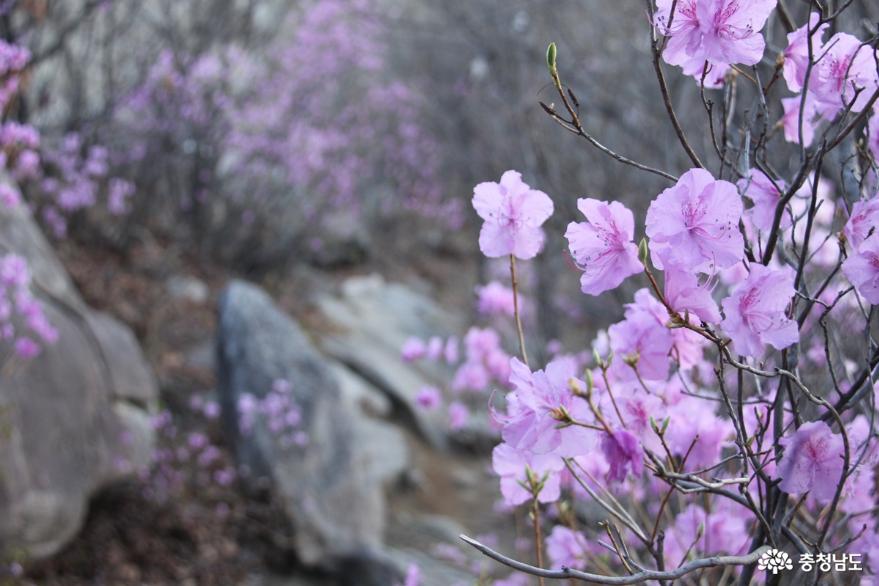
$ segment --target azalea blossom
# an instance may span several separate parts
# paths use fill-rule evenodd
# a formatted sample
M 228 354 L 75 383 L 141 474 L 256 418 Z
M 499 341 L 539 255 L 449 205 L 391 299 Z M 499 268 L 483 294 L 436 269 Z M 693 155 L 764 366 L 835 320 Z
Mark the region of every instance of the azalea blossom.
M 783 75 L 789 89 L 793 92 L 797 93 L 801 91 L 805 82 L 805 77 L 809 64 L 809 46 L 808 31 L 814 28 L 820 18 L 818 13 L 810 13 L 809 23 L 787 35 L 788 45 L 784 52 Z M 823 23 L 812 35 L 812 59 L 817 60 L 823 51 L 823 39 L 830 23 Z
M 561 525 L 556 525 L 546 539 L 546 550 L 553 567 L 566 567 L 584 570 L 588 547 L 588 542 L 583 534 Z
M 671 65 L 681 66 L 686 74 L 694 75 L 700 80 L 705 66 L 724 69 L 733 64 L 753 65 L 761 60 L 766 44 L 760 32 L 776 4 L 776 0 L 677 0 L 675 13 L 672 18 L 671 11 L 675 0 L 658 0 L 655 21 L 661 33 L 669 38 L 662 58 Z
M 870 118 L 868 124 L 868 146 L 875 162 L 879 162 L 879 111 L 874 110 L 873 114 Z
M 467 424 L 470 418 L 470 411 L 467 406 L 460 402 L 455 401 L 449 404 L 448 409 L 449 427 L 453 432 L 464 428 Z
M 663 256 L 680 265 L 703 271 L 710 267 L 727 268 L 742 259 L 744 252 L 744 240 L 737 226 L 743 212 L 743 205 L 736 186 L 726 181 L 714 179 L 708 171 L 696 168 L 686 172 L 674 186 L 663 191 L 651 204 L 648 210 L 645 229 L 650 239 L 650 248 L 654 264 L 661 269 Z
M 697 317 L 706 323 L 718 323 L 721 318 L 717 305 L 712 296 L 711 288 L 707 282 L 701 284 L 698 276 L 682 267 L 665 262 L 666 267 L 664 271 L 664 294 L 666 300 L 672 308 L 682 316 L 689 314 Z
M 826 423 L 819 421 L 803 423 L 790 437 L 781 439 L 785 449 L 783 457 L 778 466 L 778 473 L 781 479 L 779 487 L 786 492 L 792 494 L 801 494 L 808 492 L 817 500 L 824 503 L 829 502 L 834 496 L 843 468 L 843 452 L 844 446 L 841 435 L 833 433 Z
M 852 35 L 845 33 L 836 33 L 824 46 L 816 64 L 813 69 L 814 77 L 810 78 L 808 90 L 815 97 L 817 110 L 826 119 L 831 119 L 850 103 L 852 112 L 860 112 L 865 108 L 879 84 L 874 56 L 875 50 Z
M 623 380 L 635 378 L 635 369 L 641 377 L 651 380 L 666 380 L 670 363 L 669 357 L 673 342 L 670 330 L 657 320 L 654 315 L 646 311 L 633 311 L 622 321 L 609 327 L 608 333 L 614 358 L 612 365 L 613 372 Z
M 760 230 L 767 232 L 772 229 L 776 209 L 787 184 L 782 180 L 773 180 L 760 170 L 751 169 L 746 177 L 741 179 L 737 184 L 743 195 L 751 200 L 754 205 L 746 212 L 754 226 Z M 785 209 L 782 216 L 780 227 L 785 229 L 791 226 L 792 220 L 789 210 Z
M 800 96 L 781 99 L 784 113 L 782 119 L 785 140 L 792 143 L 799 143 L 800 139 L 799 122 L 799 115 L 801 107 L 803 107 L 803 101 Z M 814 139 L 816 130 L 815 119 L 817 115 L 817 111 L 815 107 L 815 102 L 811 95 L 807 94 L 804 110 L 802 129 L 803 146 L 807 147 L 811 145 Z
M 421 408 L 428 411 L 435 409 L 441 404 L 442 398 L 440 391 L 437 388 L 429 386 L 422 387 L 417 393 L 415 400 L 417 405 Z
M 576 381 L 577 365 L 573 359 L 562 357 L 550 362 L 545 369 L 532 372 L 526 365 L 516 358 L 510 360 L 511 373 L 510 382 L 514 389 L 507 397 L 507 416 L 497 416 L 503 425 L 502 438 L 516 450 L 537 454 L 555 453 L 560 456 L 571 457 L 588 453 L 594 444 L 594 433 L 580 426 L 560 427 L 560 415 L 563 410 L 576 420 L 585 421 L 592 419 L 586 402 L 574 396 L 570 387 L 572 379 Z M 579 385 L 586 386 L 582 381 L 577 381 Z
M 560 488 L 561 472 L 565 466 L 562 459 L 554 455 L 525 454 L 515 449 L 507 443 L 501 443 L 495 447 L 492 453 L 492 467 L 494 471 L 500 478 L 500 488 L 505 503 L 510 506 L 515 506 L 531 500 L 533 494 L 525 487 L 529 487 L 528 477 L 529 471 L 534 479 L 544 484 L 537 497 L 539 502 L 548 503 L 556 501 L 560 495 Z
M 688 553 L 698 557 L 702 555 L 719 554 L 731 555 L 742 552 L 747 546 L 746 517 L 742 514 L 744 509 L 736 510 L 734 515 L 725 510 L 708 513 L 699 505 L 691 504 L 676 517 L 672 530 L 667 531 L 663 552 L 669 565 L 674 568 L 685 561 L 685 557 Z
M 545 236 L 541 226 L 553 213 L 553 202 L 545 193 L 533 189 L 522 180 L 521 174 L 515 171 L 508 171 L 503 174 L 499 183 L 485 182 L 479 184 L 475 187 L 472 202 L 474 209 L 484 221 L 479 238 L 479 245 L 482 253 L 491 258 L 512 255 L 522 260 L 534 258 L 542 248 Z
M 632 212 L 619 202 L 605 202 L 589 198 L 580 198 L 577 206 L 588 222 L 570 223 L 565 234 L 568 241 L 571 254 L 583 273 L 580 280 L 582 292 L 591 295 L 596 295 L 617 287 L 628 277 L 644 270 L 638 256 L 638 247 L 633 243 L 634 231 L 634 220 Z
M 488 316 L 504 315 L 512 317 L 514 314 L 514 293 L 512 289 L 503 285 L 496 281 L 492 281 L 484 286 L 477 287 L 476 291 L 477 297 L 477 309 L 479 313 Z
M 725 317 L 721 325 L 724 331 L 732 340 L 734 351 L 739 354 L 756 357 L 761 356 L 767 343 L 780 350 L 798 342 L 799 334 L 796 322 L 786 316 L 785 311 L 795 292 L 793 270 L 788 267 L 774 269 L 755 263 L 750 265 L 750 273 L 747 279 L 736 287 L 730 296 L 723 300 L 722 305 Z
M 602 435 L 601 442 L 601 449 L 610 467 L 607 477 L 610 482 L 622 482 L 630 472 L 634 476 L 639 476 L 643 471 L 643 452 L 637 437 L 625 429 L 618 429 Z
M 844 228 L 844 233 L 847 240 L 851 247 L 856 250 L 868 237 L 875 233 L 879 225 L 879 193 L 869 200 L 861 200 L 855 203 L 852 207 L 851 214 Z
M 879 235 L 874 235 L 863 242 L 859 248 L 848 256 L 842 267 L 843 273 L 855 287 L 860 295 L 870 303 L 874 305 L 879 305 Z

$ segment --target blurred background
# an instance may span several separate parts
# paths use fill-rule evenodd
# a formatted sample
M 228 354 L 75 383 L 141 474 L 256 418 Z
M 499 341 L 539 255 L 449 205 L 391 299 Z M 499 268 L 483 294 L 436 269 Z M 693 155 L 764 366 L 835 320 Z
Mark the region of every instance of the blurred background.
M 645 5 L 640 2 L 485 0 L 3 0 L 0 5 L 1 38 L 30 52 L 1 131 L 7 182 L 18 187 L 26 205 L 0 210 L 0 248 L 27 258 L 34 292 L 59 336 L 28 361 L 6 351 L 0 381 L 0 584 L 398 584 L 417 566 L 423 585 L 491 584 L 505 572 L 458 546 L 459 532 L 527 553 L 527 518 L 499 510 L 497 482 L 488 469 L 495 438 L 485 410 L 489 397 L 453 383 L 469 324 L 494 325 L 508 353 L 516 353 L 509 317 L 477 308 L 477 288 L 494 280 L 508 287 L 508 266 L 486 261 L 476 246 L 479 224 L 469 205 L 473 186 L 513 169 L 555 201 L 544 255 L 522 265 L 528 342 L 537 359 L 562 348 L 581 352 L 596 331 L 619 317 L 634 283 L 599 298 L 583 297 L 562 236 L 581 196 L 621 200 L 641 215 L 665 180 L 618 164 L 556 125 L 538 105 L 557 101 L 544 63 L 547 42 L 558 42 L 560 70 L 578 97 L 585 126 L 616 152 L 676 174 L 688 167 L 658 98 Z M 694 81 L 667 68 L 676 107 L 686 128 L 701 129 L 706 114 Z M 400 351 L 414 336 L 441 360 L 406 362 Z M 768 32 L 771 50 L 786 45 L 778 23 Z M 854 17 L 878 19 L 877 8 L 864 2 Z M 424 388 L 438 388 L 442 407 L 432 405 Z M 805 4 L 791 9 L 802 22 Z

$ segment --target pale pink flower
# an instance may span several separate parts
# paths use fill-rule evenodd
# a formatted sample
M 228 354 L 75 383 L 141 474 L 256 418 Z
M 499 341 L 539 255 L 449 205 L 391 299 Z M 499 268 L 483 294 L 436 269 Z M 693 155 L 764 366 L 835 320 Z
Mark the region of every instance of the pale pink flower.
M 575 568 L 581 570 L 585 568 L 588 545 L 586 538 L 583 534 L 562 525 L 556 525 L 546 539 L 546 551 L 553 567 L 562 567 Z
M 781 100 L 784 112 L 782 119 L 785 140 L 792 143 L 799 143 L 799 113 L 803 102 L 799 96 L 784 98 Z M 815 106 L 815 102 L 811 95 L 807 94 L 804 113 L 802 130 L 803 146 L 807 147 L 811 145 L 815 136 L 816 127 L 815 120 L 817 113 Z
M 810 16 L 809 23 L 787 35 L 788 45 L 784 52 L 783 74 L 788 87 L 792 92 L 797 93 L 803 89 L 806 73 L 809 63 L 809 48 L 808 33 L 818 22 L 820 14 L 812 12 Z M 823 39 L 830 23 L 824 23 L 812 35 L 812 59 L 817 60 L 822 53 Z
M 874 305 L 879 305 L 879 235 L 874 235 L 863 242 L 857 250 L 849 254 L 842 267 L 843 272 L 848 279 L 856 288 L 859 294 L 870 303 Z
M 704 322 L 715 323 L 719 322 L 721 318 L 717 305 L 712 296 L 711 286 L 708 282 L 700 283 L 699 276 L 677 265 L 667 263 L 664 272 L 664 295 L 669 305 L 683 317 L 687 314 L 696 316 Z
M 640 310 L 632 306 L 639 305 L 639 296 L 652 299 L 647 291 L 642 289 L 643 293 L 636 294 L 636 304 L 629 304 L 624 320 L 608 328 L 608 334 L 613 355 L 612 370 L 623 380 L 634 378 L 636 369 L 641 377 L 651 380 L 666 380 L 670 363 L 669 355 L 673 344 L 673 339 L 670 330 L 664 325 L 668 320 L 667 312 L 663 321 L 659 321 L 655 313 L 647 308 Z M 660 303 L 658 310 L 664 310 Z
M 719 462 L 724 443 L 734 435 L 734 428 L 729 420 L 721 419 L 715 414 L 712 403 L 684 395 L 680 402 L 669 408 L 670 424 L 666 434 L 668 443 L 673 453 L 682 457 L 689 453 L 686 464 L 688 469 L 697 469 L 706 468 Z
M 836 33 L 825 45 L 813 70 L 808 89 L 816 99 L 816 108 L 825 119 L 831 119 L 853 100 L 852 111 L 857 112 L 863 111 L 879 84 L 874 56 L 875 50 L 852 35 L 845 33 Z M 861 92 L 855 97 L 857 90 Z
M 743 552 L 748 543 L 745 510 L 738 514 L 731 514 L 726 511 L 713 512 L 709 514 L 699 505 L 691 504 L 676 516 L 674 526 L 667 531 L 664 545 L 664 554 L 669 567 L 676 567 L 683 563 L 688 552 L 695 557 L 714 554 L 732 555 Z
M 609 481 L 622 482 L 630 472 L 634 476 L 639 476 L 643 471 L 643 451 L 637 438 L 630 432 L 624 429 L 619 429 L 602 434 L 601 443 L 602 452 L 610 468 L 607 476 Z
M 457 402 L 453 402 L 448 406 L 449 428 L 453 431 L 457 431 L 464 428 L 470 419 L 470 411 L 464 403 Z
M 879 193 L 868 200 L 861 200 L 855 203 L 852 208 L 851 214 L 844 228 L 844 233 L 847 240 L 851 247 L 856 250 L 867 238 L 874 234 L 879 226 Z
M 700 79 L 706 63 L 715 68 L 724 68 L 732 64 L 754 65 L 761 60 L 765 47 L 765 42 L 760 32 L 776 4 L 776 0 L 678 0 L 674 17 L 670 15 L 674 0 L 657 0 L 656 24 L 662 34 L 670 37 L 663 53 L 664 60 L 671 65 L 681 66 L 687 73 Z
M 480 314 L 488 316 L 504 315 L 512 317 L 514 314 L 514 294 L 512 289 L 503 285 L 496 281 L 492 281 L 484 286 L 477 287 L 477 309 Z
M 580 198 L 578 202 L 578 208 L 589 221 L 584 223 L 569 223 L 565 236 L 569 243 L 570 252 L 583 273 L 581 277 L 581 290 L 586 294 L 597 295 L 620 285 L 626 278 L 643 270 L 643 266 L 639 260 L 637 246 L 633 243 L 634 231 L 634 220 L 632 212 L 618 202 L 605 202 L 589 198 Z
M 754 205 L 746 212 L 754 226 L 760 230 L 768 232 L 773 225 L 776 208 L 782 196 L 782 192 L 786 189 L 786 183 L 782 180 L 772 180 L 762 171 L 755 169 L 751 169 L 746 177 L 741 179 L 737 184 L 743 195 L 751 200 Z M 789 209 L 784 209 L 780 225 L 783 230 L 793 225 Z
M 715 180 L 707 170 L 697 168 L 686 172 L 679 180 L 676 185 L 665 190 L 651 203 L 647 214 L 646 231 L 650 239 L 650 248 L 654 264 L 662 269 L 661 253 L 665 253 L 670 261 L 694 270 L 705 270 L 710 267 L 723 268 L 733 265 L 744 256 L 744 240 L 737 226 L 743 212 L 742 200 L 734 184 L 721 180 Z
M 722 301 L 725 318 L 721 324 L 722 329 L 732 340 L 734 351 L 738 354 L 757 357 L 762 355 L 767 343 L 780 350 L 798 342 L 799 334 L 796 322 L 788 318 L 785 311 L 795 292 L 793 285 L 795 273 L 788 267 L 773 269 L 755 263 L 750 266 L 750 273 L 747 279 L 736 287 L 730 296 Z
M 440 391 L 436 387 L 427 386 L 422 388 L 417 392 L 415 400 L 417 405 L 424 410 L 430 411 L 436 409 L 441 404 L 442 398 Z
M 576 420 L 585 421 L 591 419 L 586 402 L 574 396 L 569 386 L 571 380 L 577 377 L 577 364 L 573 359 L 561 357 L 551 361 L 544 370 L 539 370 L 532 373 L 528 367 L 516 358 L 510 360 L 511 371 L 510 382 L 514 390 L 507 395 L 507 416 L 497 416 L 503 427 L 502 434 L 504 441 L 517 450 L 537 454 L 553 453 L 566 458 L 588 453 L 594 445 L 594 433 L 580 426 L 560 427 L 560 421 L 557 416 L 562 408 Z
M 875 162 L 879 162 L 879 110 L 875 110 L 869 120 L 868 127 L 868 147 L 873 156 Z
M 560 495 L 560 488 L 561 472 L 564 468 L 564 462 L 560 457 L 553 455 L 524 454 L 516 450 L 506 443 L 501 443 L 494 448 L 492 455 L 492 466 L 494 471 L 500 478 L 500 488 L 505 503 L 510 506 L 515 506 L 531 500 L 532 496 L 531 492 L 525 488 L 529 486 L 528 479 L 528 470 L 534 476 L 535 480 L 544 482 L 543 487 L 538 496 L 539 502 L 548 503 L 556 501 Z
M 786 492 L 792 494 L 802 494 L 808 492 L 819 502 L 829 502 L 834 496 L 843 468 L 843 451 L 844 447 L 841 436 L 833 433 L 826 423 L 819 421 L 802 424 L 792 436 L 781 439 L 785 449 L 783 457 L 778 466 L 778 473 L 781 480 L 779 487 Z
M 535 257 L 542 248 L 545 236 L 541 226 L 553 213 L 553 202 L 544 192 L 532 189 L 522 180 L 520 172 L 508 171 L 503 174 L 499 183 L 489 182 L 480 183 L 474 189 L 472 204 L 478 214 L 484 221 L 479 238 L 479 244 L 481 252 L 491 258 L 512 255 L 523 260 Z
M 425 343 L 419 338 L 415 337 L 409 337 L 404 343 L 401 349 L 401 356 L 404 361 L 411 362 L 425 357 L 427 350 Z
M 7 184 L 0 184 L 0 203 L 7 208 L 13 208 L 17 206 L 21 203 L 21 194 L 17 189 Z

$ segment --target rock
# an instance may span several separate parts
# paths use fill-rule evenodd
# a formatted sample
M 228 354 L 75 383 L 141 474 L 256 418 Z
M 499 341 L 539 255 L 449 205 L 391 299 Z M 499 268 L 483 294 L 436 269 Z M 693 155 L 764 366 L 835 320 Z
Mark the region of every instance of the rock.
M 368 259 L 370 247 L 370 237 L 367 229 L 357 214 L 342 211 L 330 215 L 323 224 L 321 237 L 313 240 L 305 253 L 306 260 L 311 264 L 319 268 L 330 269 L 344 268 L 361 264 Z
M 188 301 L 197 304 L 202 304 L 208 301 L 210 293 L 208 286 L 202 281 L 192 276 L 177 275 L 169 278 L 166 284 L 166 288 L 170 296 L 174 298 Z
M 386 514 L 382 483 L 400 467 L 401 455 L 391 457 L 391 467 L 382 459 L 403 444 L 402 437 L 367 422 L 353 400 L 346 399 L 326 360 L 317 352 L 299 326 L 275 306 L 266 293 L 256 287 L 236 280 L 221 295 L 218 338 L 218 383 L 224 426 L 240 466 L 248 470 L 251 480 L 268 484 L 283 503 L 293 527 L 296 554 L 304 564 L 335 571 L 342 575 L 356 565 L 358 576 L 400 574 L 397 568 L 387 565 L 381 553 Z M 269 430 L 264 420 L 258 419 L 249 434 L 240 429 L 236 407 L 241 396 L 247 392 L 262 398 L 278 378 L 287 380 L 302 414 L 303 429 L 308 435 L 308 446 L 288 445 Z M 393 583 L 362 581 L 364 585 Z
M 436 447 L 446 445 L 447 420 L 444 410 L 426 412 L 417 406 L 415 398 L 419 390 L 425 385 L 444 386 L 451 378 L 450 369 L 431 363 L 406 364 L 400 357 L 400 349 L 408 337 L 415 336 L 426 338 L 436 335 L 444 336 L 461 331 L 460 324 L 428 298 L 402 285 L 386 283 L 379 275 L 351 278 L 343 283 L 340 296 L 325 295 L 317 299 L 317 305 L 325 316 L 337 326 L 321 340 L 322 348 L 358 375 L 386 394 L 412 424 L 416 431 Z
M 47 316 L 59 333 L 59 339 L 33 360 L 6 363 L 0 382 L 0 557 L 13 554 L 35 558 L 53 554 L 69 541 L 81 527 L 91 495 L 149 463 L 153 442 L 150 414 L 159 396 L 155 380 L 131 331 L 115 319 L 88 308 L 25 208 L 21 206 L 12 210 L 0 209 L 0 254 L 14 252 L 27 258 L 32 273 L 34 294 L 43 304 Z

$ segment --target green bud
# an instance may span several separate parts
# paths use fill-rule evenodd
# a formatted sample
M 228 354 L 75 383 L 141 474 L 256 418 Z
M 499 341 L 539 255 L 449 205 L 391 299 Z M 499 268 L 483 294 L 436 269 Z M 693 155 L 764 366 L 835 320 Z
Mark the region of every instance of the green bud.
M 670 417 L 666 417 L 663 423 L 662 430 L 663 434 L 665 433 L 669 426 L 670 422 Z
M 557 51 L 557 47 L 555 43 L 551 42 L 547 48 L 546 55 L 546 59 L 548 67 L 551 72 L 554 72 L 556 69 Z
M 639 259 L 641 260 L 642 264 L 646 267 L 648 262 L 649 256 L 649 251 L 647 237 L 642 238 L 638 246 Z
M 591 394 L 593 390 L 594 386 L 594 381 L 593 376 L 591 370 L 587 370 L 584 372 L 587 386 L 587 392 Z

